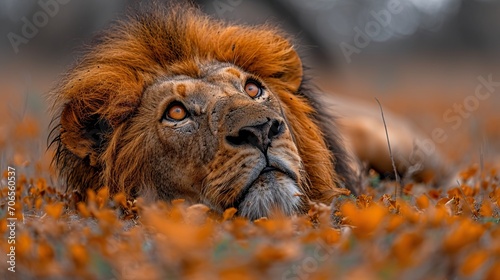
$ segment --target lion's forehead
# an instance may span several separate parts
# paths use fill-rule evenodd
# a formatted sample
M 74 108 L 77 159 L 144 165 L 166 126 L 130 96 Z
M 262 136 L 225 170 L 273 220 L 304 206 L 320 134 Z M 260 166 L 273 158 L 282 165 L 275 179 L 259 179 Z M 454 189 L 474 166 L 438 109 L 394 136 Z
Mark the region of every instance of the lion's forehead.
M 161 78 L 153 87 L 152 92 L 165 96 L 167 93 L 182 99 L 204 97 L 208 99 L 212 99 L 218 96 L 228 96 L 243 91 L 243 87 L 244 79 L 248 74 L 233 66 L 226 64 L 216 64 L 208 66 L 203 66 L 200 77 L 193 77 L 182 75 L 169 76 Z

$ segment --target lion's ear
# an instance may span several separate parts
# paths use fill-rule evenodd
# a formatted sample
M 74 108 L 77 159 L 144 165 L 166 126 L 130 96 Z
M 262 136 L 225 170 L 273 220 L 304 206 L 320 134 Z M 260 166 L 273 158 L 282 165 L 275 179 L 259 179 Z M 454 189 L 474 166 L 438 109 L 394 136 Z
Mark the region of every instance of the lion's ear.
M 301 60 L 291 41 L 278 30 L 263 26 L 258 28 L 237 26 L 219 26 L 220 31 L 216 32 L 212 31 L 206 31 L 214 34 L 214 36 L 200 36 L 197 28 L 194 32 L 197 37 L 201 37 L 204 41 L 198 45 L 200 53 L 207 54 L 208 58 L 214 58 L 219 61 L 232 63 L 246 71 L 253 73 L 265 79 L 273 79 L 273 83 L 283 84 L 290 90 L 294 92 L 299 89 L 302 82 L 303 73 Z M 205 26 L 211 26 L 210 23 Z
M 98 158 L 104 147 L 106 140 L 106 135 L 109 135 L 112 129 L 110 125 L 107 121 L 96 114 L 88 116 L 83 112 L 77 108 L 75 102 L 70 102 L 65 105 L 61 115 L 60 121 L 61 129 L 60 139 L 64 146 L 73 154 L 82 159 L 88 158 L 90 166 L 96 166 Z
M 282 38 L 279 38 L 284 41 L 277 47 L 271 45 L 267 48 L 261 48 L 255 51 L 255 48 L 249 48 L 242 50 L 237 54 L 236 65 L 241 67 L 245 70 L 256 74 L 265 79 L 273 79 L 273 83 L 284 84 L 290 91 L 294 92 L 298 90 L 302 82 L 303 74 L 302 62 L 298 54 L 292 46 Z
M 285 80 L 290 86 L 293 90 L 294 91 L 298 90 L 302 82 L 303 76 L 303 71 L 301 59 L 296 51 L 292 49 L 289 54 L 290 58 L 285 61 L 287 70 L 284 75 L 283 80 Z
M 281 48 L 272 48 L 264 49 L 263 52 L 257 55 L 252 59 L 257 61 L 250 66 L 250 72 L 258 73 L 261 77 L 274 79 L 278 82 L 286 86 L 290 91 L 295 92 L 298 90 L 302 82 L 303 76 L 303 71 L 301 59 L 295 49 L 285 41 L 282 44 Z

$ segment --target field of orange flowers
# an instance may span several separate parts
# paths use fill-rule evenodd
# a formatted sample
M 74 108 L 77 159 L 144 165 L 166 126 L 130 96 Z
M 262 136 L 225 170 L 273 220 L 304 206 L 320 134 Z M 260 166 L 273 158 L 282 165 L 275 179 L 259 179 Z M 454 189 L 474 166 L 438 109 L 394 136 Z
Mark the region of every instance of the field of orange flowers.
M 472 165 L 459 174 L 460 184 L 453 188 L 435 189 L 416 184 L 403 186 L 401 195 L 393 197 L 395 182 L 381 181 L 376 173 L 366 177 L 366 192 L 357 198 L 349 196 L 339 197 L 330 205 L 312 204 L 306 215 L 249 221 L 238 217 L 235 209 L 227 209 L 223 215 L 216 215 L 203 205 L 188 205 L 180 200 L 171 203 L 144 204 L 141 200 L 127 201 L 124 195 L 110 196 L 106 188 L 90 194 L 88 201 L 82 202 L 72 195 L 57 189 L 49 174 L 50 152 L 38 158 L 26 156 L 34 151 L 33 144 L 41 134 L 34 119 L 25 118 L 17 124 L 3 127 L 4 137 L 0 143 L 2 167 L 0 200 L 0 231 L 2 252 L 0 259 L 0 279 L 292 279 L 500 279 L 500 175 L 498 170 L 488 164 Z
M 8 104 L 0 104 L 0 247 L 0 279 L 278 279 L 500 279 L 500 169 L 486 160 L 470 164 L 459 173 L 457 183 L 450 188 L 433 188 L 418 184 L 405 184 L 398 196 L 394 196 L 395 182 L 383 181 L 374 172 L 365 178 L 365 193 L 358 197 L 346 196 L 337 198 L 331 205 L 312 204 L 308 213 L 300 216 L 249 221 L 238 217 L 235 209 L 229 209 L 222 215 L 215 215 L 204 205 L 189 205 L 179 200 L 172 203 L 145 204 L 141 200 L 127 201 L 124 195 L 110 196 L 106 189 L 89 194 L 89 201 L 83 202 L 61 189 L 50 167 L 51 151 L 46 151 L 46 120 L 34 116 L 36 112 L 43 116 L 49 115 L 35 108 L 42 102 L 33 95 L 22 96 L 11 93 Z

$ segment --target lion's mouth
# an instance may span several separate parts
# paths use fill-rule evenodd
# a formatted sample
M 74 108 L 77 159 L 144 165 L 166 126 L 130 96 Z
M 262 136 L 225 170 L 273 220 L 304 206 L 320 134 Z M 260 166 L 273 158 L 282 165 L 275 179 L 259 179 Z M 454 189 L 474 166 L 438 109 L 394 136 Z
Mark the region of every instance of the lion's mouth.
M 294 180 L 297 180 L 288 174 L 294 174 L 290 171 L 285 171 L 273 166 L 266 166 L 258 173 L 253 173 L 258 175 L 256 177 L 255 174 L 253 180 L 250 180 L 250 183 L 243 187 L 240 193 L 235 201 L 234 206 L 236 208 L 238 208 L 243 200 L 245 199 L 251 189 L 259 179 L 262 176 L 268 173 L 273 172 L 278 172 L 283 174 L 289 177 Z
M 291 179 L 296 182 L 298 181 L 298 177 L 296 173 L 289 168 L 289 166 L 280 160 L 276 160 L 272 159 L 274 160 L 268 160 L 268 164 L 260 171 L 259 176 L 257 176 L 254 180 L 254 181 L 258 179 L 258 177 L 266 173 L 273 172 L 277 172 L 281 173 L 285 175 Z M 255 182 L 253 182 L 249 185 L 251 185 Z
M 260 172 L 260 176 L 261 175 L 265 173 L 275 171 L 280 171 L 276 168 L 271 166 L 267 166 Z
M 240 215 L 244 216 L 250 219 L 255 219 L 271 215 L 273 211 L 279 211 L 287 215 L 291 215 L 299 210 L 301 202 L 299 197 L 296 195 L 299 191 L 297 181 L 297 175 L 292 171 L 279 166 L 265 166 L 261 171 L 256 170 L 253 174 L 253 180 L 241 190 L 237 198 L 233 204 L 233 207 L 237 208 Z

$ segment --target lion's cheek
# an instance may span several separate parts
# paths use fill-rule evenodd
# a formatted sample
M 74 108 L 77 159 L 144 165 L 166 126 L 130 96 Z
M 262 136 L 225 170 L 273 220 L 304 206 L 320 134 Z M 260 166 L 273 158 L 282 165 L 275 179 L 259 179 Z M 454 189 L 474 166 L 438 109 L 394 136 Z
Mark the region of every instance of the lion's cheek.
M 152 170 L 149 175 L 153 182 L 150 185 L 155 187 L 158 194 L 158 198 L 165 200 L 169 200 L 181 198 L 194 202 L 198 201 L 201 188 L 201 183 L 208 173 L 208 169 L 201 159 L 195 146 L 190 148 L 183 145 L 177 145 L 177 147 L 167 146 L 162 143 L 157 143 L 146 158 L 143 170 Z

